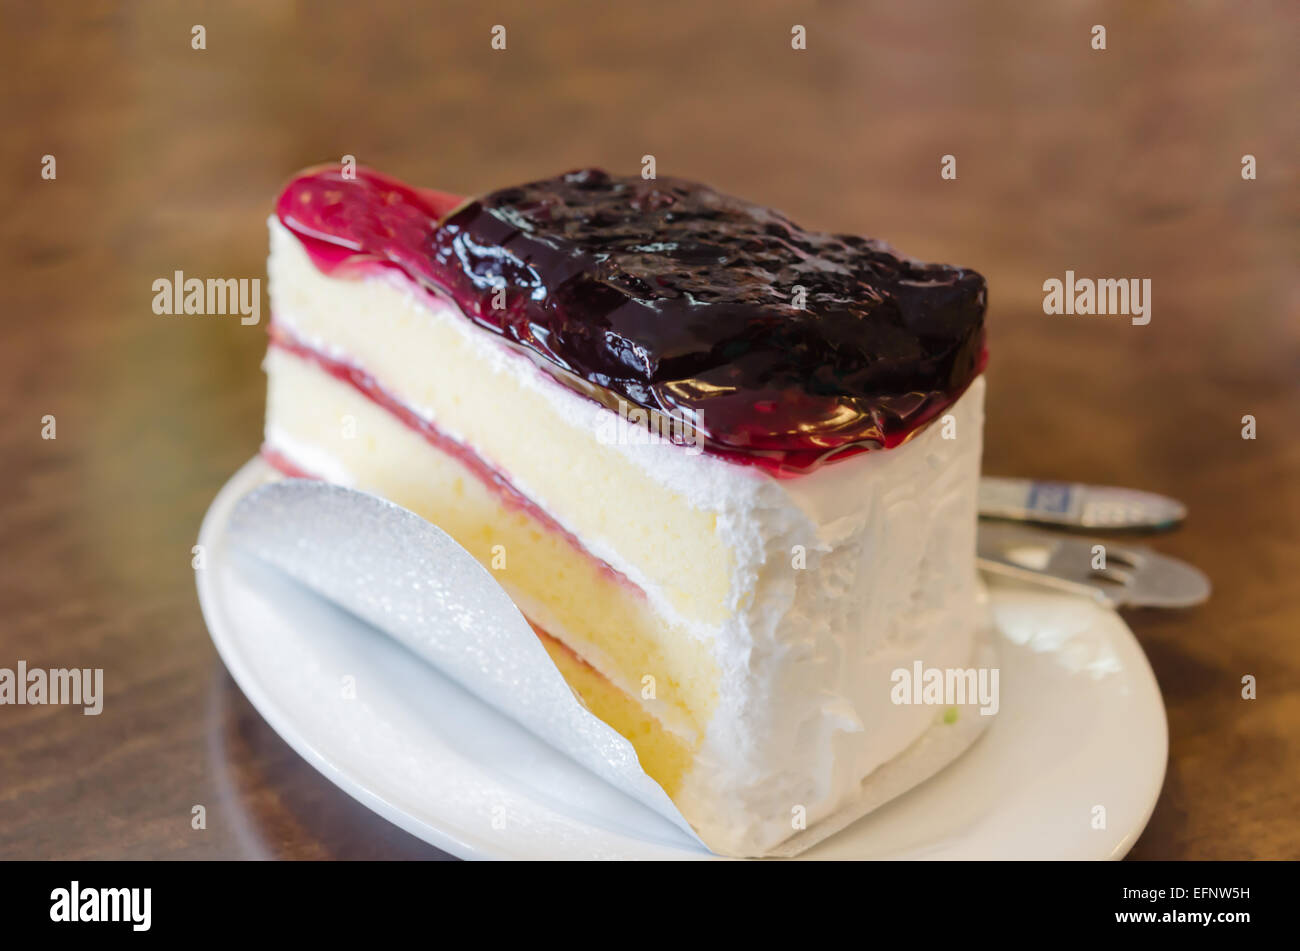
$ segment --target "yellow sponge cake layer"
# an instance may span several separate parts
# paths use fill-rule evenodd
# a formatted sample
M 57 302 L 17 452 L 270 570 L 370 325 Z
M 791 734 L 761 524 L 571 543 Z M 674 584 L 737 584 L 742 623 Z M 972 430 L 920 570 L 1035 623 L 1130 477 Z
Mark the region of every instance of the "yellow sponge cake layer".
M 456 312 L 414 298 L 410 287 L 380 279 L 334 280 L 316 269 L 295 237 L 273 221 L 270 274 L 276 322 L 305 343 L 329 353 L 346 354 L 348 361 L 377 376 L 390 394 L 451 437 L 473 447 L 495 469 L 509 474 L 519 489 L 608 562 L 616 552 L 620 565 L 635 566 L 648 590 L 659 592 L 685 619 L 713 626 L 724 621 L 734 600 L 745 595 L 731 590 L 734 558 L 717 531 L 716 514 L 696 507 L 614 451 L 594 452 L 599 437 L 588 419 L 568 418 L 528 387 L 528 381 L 503 361 L 519 360 Z
M 539 637 L 551 658 L 569 685 L 579 696 L 590 711 L 627 739 L 634 747 L 641 765 L 647 774 L 657 781 L 670 797 L 675 796 L 692 762 L 692 748 L 679 736 L 667 730 L 634 699 L 614 685 L 560 642 L 538 629 Z
M 489 569 L 530 619 L 565 643 L 624 695 L 648 697 L 643 705 L 663 723 L 693 743 L 702 734 L 716 702 L 717 672 L 707 643 L 657 616 L 641 591 L 525 508 L 511 502 L 462 459 L 438 448 L 420 433 L 346 381 L 335 378 L 318 364 L 278 345 L 267 354 L 268 392 L 267 439 L 273 449 L 306 473 L 379 494 L 437 524 Z

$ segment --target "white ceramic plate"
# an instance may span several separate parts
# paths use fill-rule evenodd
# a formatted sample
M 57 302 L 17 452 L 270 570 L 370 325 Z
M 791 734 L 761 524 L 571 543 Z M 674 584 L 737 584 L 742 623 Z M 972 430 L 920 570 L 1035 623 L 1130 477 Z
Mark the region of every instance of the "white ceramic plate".
M 608 858 L 689 859 L 713 857 L 666 820 L 623 795 L 453 683 L 383 634 L 225 544 L 225 524 L 237 499 L 271 475 L 268 466 L 254 458 L 235 475 L 214 500 L 200 532 L 207 563 L 197 574 L 199 598 L 213 641 L 236 682 L 272 728 L 304 758 L 346 792 L 405 831 L 464 858 L 570 859 Z M 1160 691 L 1140 646 L 1118 615 L 1079 597 L 998 583 L 991 590 L 1000 656 L 1001 713 L 977 744 L 943 772 L 800 856 L 827 859 L 1102 859 L 1123 857 L 1144 828 L 1163 782 L 1168 734 Z M 343 677 L 354 677 L 356 698 L 341 701 Z

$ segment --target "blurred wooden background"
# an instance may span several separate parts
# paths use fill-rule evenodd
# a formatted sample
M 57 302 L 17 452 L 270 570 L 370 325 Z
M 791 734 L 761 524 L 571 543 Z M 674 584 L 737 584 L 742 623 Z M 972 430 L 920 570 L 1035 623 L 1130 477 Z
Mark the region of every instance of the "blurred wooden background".
M 1165 693 L 1172 735 L 1168 779 L 1135 858 L 1300 857 L 1299 499 L 1300 287 L 1297 282 L 1297 6 L 1293 3 L 760 3 L 548 4 L 234 3 L 28 4 L 5 1 L 1 46 L 6 124 L 0 197 L 5 342 L 0 352 L 4 504 L 0 514 L 0 665 L 105 667 L 105 714 L 92 718 L 63 707 L 0 707 L 0 857 L 415 857 L 439 855 L 353 803 L 279 741 L 232 684 L 208 640 L 195 597 L 189 552 L 208 501 L 259 443 L 264 330 L 226 317 L 155 317 L 150 284 L 159 276 L 264 277 L 265 219 L 278 186 L 297 167 L 347 155 L 419 184 L 468 194 L 589 164 L 630 172 L 652 153 L 662 174 L 689 176 L 777 207 L 808 225 L 880 236 L 913 255 L 979 268 L 992 288 L 986 471 L 1127 485 L 1173 494 L 1191 506 L 1187 528 L 1153 543 L 1206 569 L 1217 587 L 1209 605 L 1187 613 L 1129 613 Z M 1151 278 L 1154 319 L 1144 328 L 1113 318 L 1044 316 L 1041 283 L 1069 269 L 1082 276 Z M 1258 677 L 1258 700 L 1240 700 L 1242 675 Z M 192 804 L 207 805 L 207 830 L 190 830 Z M 940 180 L 941 155 L 957 156 L 957 180 Z M 1090 49 L 1092 24 L 1107 26 L 1107 50 Z M 489 48 L 492 25 L 507 26 L 507 50 Z M 807 27 L 807 50 L 790 49 L 794 23 Z M 56 156 L 57 180 L 40 179 L 42 155 Z M 1243 415 L 1256 416 L 1258 439 L 1240 439 Z M 57 440 L 40 438 L 43 415 L 57 417 Z M 1245 153 L 1258 158 L 1257 180 L 1240 176 Z M 206 50 L 191 49 L 193 25 L 206 27 Z

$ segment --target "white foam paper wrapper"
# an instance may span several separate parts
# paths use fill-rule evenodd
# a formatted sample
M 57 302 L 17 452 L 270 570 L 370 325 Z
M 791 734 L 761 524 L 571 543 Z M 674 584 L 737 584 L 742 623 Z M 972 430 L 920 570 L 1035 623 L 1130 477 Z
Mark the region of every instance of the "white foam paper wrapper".
M 383 631 L 471 691 L 623 792 L 665 817 L 709 848 L 657 783 L 642 770 L 632 744 L 587 709 L 560 674 L 529 624 L 491 574 L 445 532 L 413 513 L 379 497 L 314 480 L 287 479 L 259 487 L 238 502 L 229 529 L 231 540 Z M 980 716 L 977 703 L 960 707 L 956 723 L 934 725 L 907 749 L 865 778 L 855 800 L 764 854 L 772 856 L 794 856 L 935 774 L 974 743 L 992 717 Z M 972 667 L 997 666 L 989 630 L 985 625 Z

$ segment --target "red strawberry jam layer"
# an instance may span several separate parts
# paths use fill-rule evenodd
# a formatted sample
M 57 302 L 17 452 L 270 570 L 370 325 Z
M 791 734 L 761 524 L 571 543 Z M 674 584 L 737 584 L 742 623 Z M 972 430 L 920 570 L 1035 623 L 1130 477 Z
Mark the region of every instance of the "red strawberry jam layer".
M 494 192 L 472 201 L 410 187 L 365 168 L 349 179 L 336 169 L 315 169 L 294 178 L 279 198 L 277 213 L 324 272 L 347 278 L 377 267 L 395 267 L 431 294 L 451 298 L 468 318 L 522 351 L 563 384 L 615 410 L 623 402 L 694 426 L 706 451 L 782 475 L 798 474 L 859 451 L 897 446 L 955 402 L 984 367 L 985 281 L 975 271 L 901 258 L 877 240 L 805 230 L 775 211 L 678 179 L 645 180 L 585 170 Z

